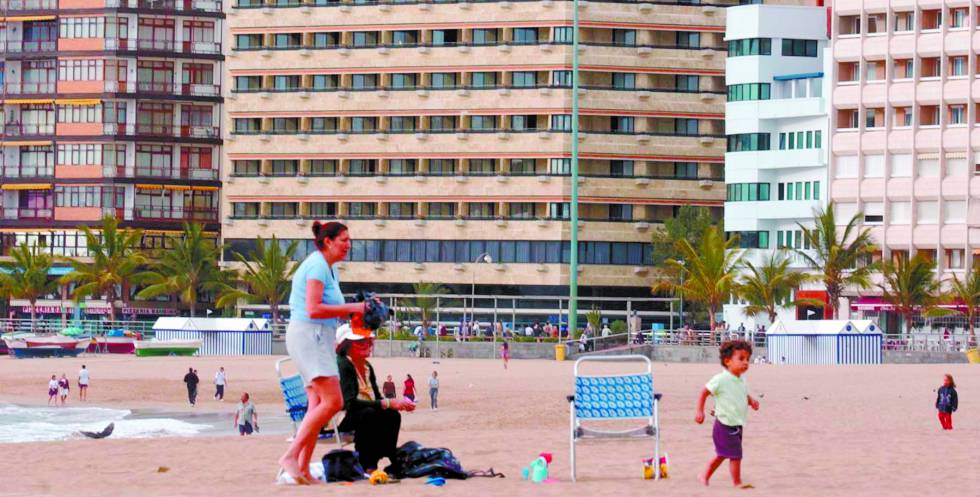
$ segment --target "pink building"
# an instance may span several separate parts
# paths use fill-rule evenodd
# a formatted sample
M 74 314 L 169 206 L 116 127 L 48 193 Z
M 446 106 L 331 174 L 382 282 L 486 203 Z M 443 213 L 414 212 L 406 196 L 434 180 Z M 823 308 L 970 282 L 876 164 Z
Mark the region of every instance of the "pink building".
M 980 47 L 980 9 L 970 1 L 906 0 L 836 0 L 833 4 L 833 80 L 829 193 L 836 206 L 839 222 L 846 223 L 856 212 L 863 212 L 865 225 L 871 227 L 883 257 L 921 252 L 935 259 L 942 278 L 964 273 L 980 263 L 980 129 L 977 116 L 980 111 L 980 85 L 977 52 Z

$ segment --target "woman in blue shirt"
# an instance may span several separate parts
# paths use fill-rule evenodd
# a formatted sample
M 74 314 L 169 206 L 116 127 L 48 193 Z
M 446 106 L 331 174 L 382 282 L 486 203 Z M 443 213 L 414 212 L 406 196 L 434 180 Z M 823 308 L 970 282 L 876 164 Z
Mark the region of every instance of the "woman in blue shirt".
M 322 224 L 314 221 L 313 230 L 317 251 L 309 255 L 300 265 L 294 274 L 289 302 L 291 317 L 286 334 L 287 351 L 295 363 L 305 384 L 308 398 L 308 410 L 289 448 L 279 461 L 282 470 L 302 485 L 317 481 L 309 474 L 309 465 L 320 430 L 342 408 L 343 402 L 339 381 L 335 347 L 335 340 L 338 318 L 347 318 L 353 314 L 364 314 L 367 302 L 345 303 L 340 287 L 335 265 L 346 258 L 352 245 L 347 226 L 337 222 Z

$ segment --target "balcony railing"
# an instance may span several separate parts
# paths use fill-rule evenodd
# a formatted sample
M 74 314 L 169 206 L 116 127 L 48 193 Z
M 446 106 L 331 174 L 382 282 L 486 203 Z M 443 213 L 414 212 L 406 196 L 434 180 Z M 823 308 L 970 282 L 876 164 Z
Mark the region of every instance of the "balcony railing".
M 25 11 L 48 10 L 54 10 L 58 8 L 58 4 L 57 0 L 2 0 L 0 3 L 0 11 Z
M 121 50 L 128 51 L 135 50 L 168 52 L 194 54 L 221 54 L 221 44 L 216 42 L 196 42 L 188 41 L 176 42 L 172 40 L 142 39 L 136 38 L 106 38 L 104 42 L 105 49 L 110 50 Z
M 144 0 L 106 0 L 105 3 L 108 8 L 145 9 L 151 10 L 174 11 L 188 11 L 211 12 L 217 13 L 222 11 L 222 2 L 219 0 L 160 0 L 156 1 Z
M 340 43 L 322 46 L 294 45 L 234 47 L 235 51 L 252 51 L 327 50 L 390 49 L 423 48 L 482 47 L 519 46 L 566 46 L 571 45 L 572 41 L 559 41 L 542 39 L 528 41 L 506 40 L 499 40 L 485 43 L 465 42 L 439 43 L 382 43 L 378 42 L 358 44 L 350 43 L 340 44 Z M 648 52 L 654 49 L 681 50 L 704 50 L 727 51 L 727 45 L 688 46 L 673 44 L 627 44 L 591 41 L 581 41 L 580 46 L 606 47 L 632 49 Z
M 103 165 L 103 176 L 109 178 L 146 178 L 179 179 L 201 180 L 212 181 L 217 180 L 219 176 L 217 169 L 184 169 L 175 167 L 171 168 L 135 167 L 130 173 L 126 166 Z
M 8 96 L 15 95 L 48 94 L 56 92 L 56 82 L 11 82 L 5 84 L 5 90 Z
M 25 41 L 19 42 L 9 41 L 6 45 L 6 51 L 10 53 L 27 53 L 54 52 L 57 48 L 57 41 Z
M 9 220 L 53 220 L 53 209 L 49 208 L 10 208 L 6 207 L 3 209 L 4 215 L 4 219 Z
M 38 124 L 34 125 L 30 124 L 8 124 L 4 126 L 4 135 L 8 137 L 34 136 L 45 135 L 53 135 L 55 131 L 55 127 L 54 124 Z
M 194 138 L 215 139 L 220 137 L 220 128 L 213 126 L 191 126 L 173 125 L 125 124 L 105 123 L 103 126 L 103 134 L 109 136 L 153 136 L 183 138 Z
M 206 222 L 217 222 L 218 218 L 218 213 L 217 209 L 171 209 L 140 207 L 135 207 L 135 216 L 136 220 L 167 222 L 189 222 L 193 221 Z
M 28 178 L 50 178 L 54 176 L 54 169 L 53 165 L 6 165 L 2 167 L 3 175 L 3 179 Z
M 138 81 L 135 85 L 135 92 L 151 94 L 161 94 L 187 96 L 205 96 L 212 97 L 220 95 L 220 86 L 212 84 L 189 84 L 169 82 L 142 82 Z M 134 93 L 134 85 L 130 82 L 123 82 L 122 87 L 119 82 L 106 82 L 106 91 L 111 92 L 117 92 Z

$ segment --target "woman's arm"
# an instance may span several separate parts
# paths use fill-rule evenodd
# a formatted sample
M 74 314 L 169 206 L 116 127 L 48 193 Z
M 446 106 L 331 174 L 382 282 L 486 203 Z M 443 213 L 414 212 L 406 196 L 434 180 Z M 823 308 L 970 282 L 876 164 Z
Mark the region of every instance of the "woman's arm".
M 343 304 L 326 304 L 322 302 L 322 296 L 324 288 L 324 282 L 310 278 L 306 283 L 306 307 L 307 315 L 312 319 L 345 318 L 352 314 L 363 314 L 367 304 L 366 302 Z

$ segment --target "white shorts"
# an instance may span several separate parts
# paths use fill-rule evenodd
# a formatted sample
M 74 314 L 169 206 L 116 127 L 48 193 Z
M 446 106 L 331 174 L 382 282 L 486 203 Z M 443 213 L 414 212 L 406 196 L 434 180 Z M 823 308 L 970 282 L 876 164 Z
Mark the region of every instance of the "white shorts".
M 295 364 L 306 386 L 316 378 L 321 377 L 339 376 L 335 350 L 336 332 L 334 327 L 298 320 L 291 320 L 286 330 L 286 346 L 288 354 Z

